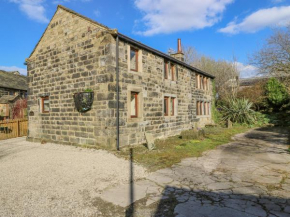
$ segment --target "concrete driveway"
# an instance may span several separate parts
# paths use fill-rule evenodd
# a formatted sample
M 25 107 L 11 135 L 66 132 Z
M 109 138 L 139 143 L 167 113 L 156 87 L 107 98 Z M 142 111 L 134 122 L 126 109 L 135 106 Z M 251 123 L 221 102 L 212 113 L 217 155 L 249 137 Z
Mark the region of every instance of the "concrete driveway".
M 0 143 L 0 217 L 16 216 L 27 217 L 86 216 L 102 216 L 110 212 L 105 210 L 107 208 L 96 202 L 96 199 L 102 191 L 109 187 L 124 183 L 128 183 L 130 176 L 130 165 L 128 161 L 119 158 L 105 151 L 76 148 L 72 146 L 67 146 L 52 144 L 39 144 L 26 142 L 24 137 L 2 141 Z M 135 165 L 135 180 L 146 177 L 146 172 L 143 167 Z
M 242 217 L 246 216 L 250 217 L 259 216 L 263 217 L 286 216 L 290 217 L 290 154 L 287 150 L 289 145 L 288 140 L 288 135 L 286 130 L 277 128 L 266 128 L 260 129 L 252 130 L 244 134 L 236 135 L 233 142 L 220 146 L 217 149 L 206 152 L 201 158 L 188 158 L 170 168 L 160 170 L 147 176 L 145 180 L 137 181 L 129 188 L 124 185 L 109 188 L 100 195 L 102 199 L 109 202 L 126 208 L 127 216 L 146 216 L 153 216 L 206 217 Z M 130 190 L 134 192 L 133 196 L 134 203 L 129 206 L 128 200 L 121 199 L 115 195 L 123 195 Z

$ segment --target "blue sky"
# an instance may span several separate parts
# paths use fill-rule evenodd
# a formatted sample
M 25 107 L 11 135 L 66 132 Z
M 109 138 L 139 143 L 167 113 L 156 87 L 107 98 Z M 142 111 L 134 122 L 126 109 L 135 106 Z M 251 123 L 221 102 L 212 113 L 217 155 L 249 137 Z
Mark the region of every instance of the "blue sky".
M 265 39 L 271 34 L 271 28 L 277 26 L 286 26 L 290 21 L 290 0 L 108 0 L 104 1 L 98 0 L 0 0 L 0 24 L 1 28 L 0 37 L 0 69 L 9 70 L 20 70 L 21 74 L 26 74 L 25 60 L 29 55 L 38 41 L 56 10 L 57 4 L 61 4 L 73 10 L 112 28 L 117 28 L 120 32 L 159 50 L 166 52 L 170 48 L 176 49 L 177 38 L 181 38 L 184 46 L 193 46 L 201 53 L 217 59 L 231 60 L 234 54 L 237 58 L 243 78 L 253 75 L 257 68 L 248 64 L 248 56 L 260 47 Z

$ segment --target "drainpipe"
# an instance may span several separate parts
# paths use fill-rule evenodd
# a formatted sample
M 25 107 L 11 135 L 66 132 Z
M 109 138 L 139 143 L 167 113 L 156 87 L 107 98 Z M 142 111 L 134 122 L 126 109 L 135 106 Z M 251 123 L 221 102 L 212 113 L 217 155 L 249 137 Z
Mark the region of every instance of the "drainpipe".
M 120 135 L 119 130 L 119 37 L 117 34 L 116 41 L 116 85 L 117 91 L 116 89 L 117 93 L 117 118 L 116 122 L 117 121 L 116 125 L 117 129 L 116 128 L 117 138 L 117 148 L 118 152 L 120 149 L 119 142 L 120 142 L 119 137 L 119 133 Z

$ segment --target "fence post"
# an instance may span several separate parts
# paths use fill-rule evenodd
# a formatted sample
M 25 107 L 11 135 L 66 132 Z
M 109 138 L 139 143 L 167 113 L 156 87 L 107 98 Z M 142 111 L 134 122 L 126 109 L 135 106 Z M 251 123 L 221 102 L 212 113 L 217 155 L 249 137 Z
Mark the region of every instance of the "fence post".
M 20 132 L 19 119 L 17 119 L 17 137 L 21 136 L 20 135 Z

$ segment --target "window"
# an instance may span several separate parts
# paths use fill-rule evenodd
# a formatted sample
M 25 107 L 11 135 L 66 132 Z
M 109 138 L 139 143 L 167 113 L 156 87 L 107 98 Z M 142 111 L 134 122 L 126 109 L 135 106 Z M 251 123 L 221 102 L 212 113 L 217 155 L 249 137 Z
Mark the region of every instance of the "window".
M 207 105 L 206 108 L 206 115 L 210 115 L 210 103 L 208 102 L 205 104 Z
M 134 48 L 131 48 L 130 46 L 130 69 L 133 71 L 138 71 L 138 50 Z
M 200 89 L 204 89 L 203 84 L 203 76 L 200 76 Z
M 175 65 L 171 64 L 171 78 L 173 82 L 175 79 Z
M 47 97 L 43 97 L 42 100 L 42 113 L 49 113 L 50 107 L 49 105 L 50 103 L 48 95 Z
M 200 115 L 200 103 L 198 100 L 196 103 L 196 115 Z
M 206 77 L 196 74 L 196 88 L 198 89 L 209 90 L 209 81 L 210 79 Z
M 210 79 L 208 78 L 207 77 L 206 82 L 207 90 L 210 90 Z
M 200 75 L 196 74 L 196 88 L 198 88 L 199 90 L 200 86 Z
M 168 61 L 165 61 L 164 64 L 164 79 L 168 79 L 169 71 L 168 73 L 169 69 L 168 67 L 169 65 Z
M 164 97 L 164 116 L 168 116 L 169 114 L 169 104 L 168 106 L 169 97 Z
M 200 115 L 204 115 L 204 103 L 202 102 L 200 102 Z
M 174 109 L 175 105 L 175 98 L 172 97 L 170 101 L 171 103 L 170 102 L 171 106 L 171 116 L 174 116 L 175 114 L 175 107 Z
M 210 115 L 210 103 L 208 102 L 197 101 L 196 104 L 196 115 L 200 116 L 201 115 Z
M 130 113 L 131 118 L 137 118 L 138 116 L 138 93 L 136 92 L 131 92 L 131 98 L 130 102 L 131 110 L 131 115 Z
M 177 102 L 175 97 L 173 97 L 165 96 L 164 99 L 164 116 L 175 116 L 176 114 L 176 108 Z

